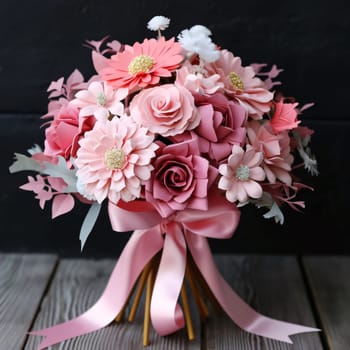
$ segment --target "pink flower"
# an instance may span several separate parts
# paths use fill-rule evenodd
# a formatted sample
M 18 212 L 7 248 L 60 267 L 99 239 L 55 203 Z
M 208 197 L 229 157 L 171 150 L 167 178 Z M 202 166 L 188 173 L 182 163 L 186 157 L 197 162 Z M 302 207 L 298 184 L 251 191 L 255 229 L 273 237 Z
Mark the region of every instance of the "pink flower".
M 77 153 L 77 158 L 75 162 L 78 168 L 77 175 L 80 185 L 84 187 L 84 193 L 88 196 L 94 197 L 100 203 L 107 198 L 115 204 L 121 199 L 127 202 L 140 197 L 141 193 L 141 183 L 150 179 L 152 169 L 151 160 L 155 155 L 155 150 L 159 147 L 153 142 L 154 136 L 146 128 L 140 127 L 129 117 L 124 116 L 121 118 L 113 118 L 111 121 L 107 120 L 103 122 L 98 121 L 93 129 L 85 134 L 84 138 L 80 140 L 80 148 Z
M 121 116 L 124 112 L 124 105 L 120 101 L 124 99 L 128 94 L 128 89 L 123 88 L 115 90 L 104 82 L 92 82 L 88 87 L 88 89 L 79 91 L 75 96 L 76 98 L 70 102 L 70 105 L 80 108 L 79 117 L 86 117 L 94 115 L 98 119 L 107 119 L 111 114 Z
M 151 132 L 160 134 L 165 137 L 172 136 L 182 133 L 186 130 L 190 130 L 194 128 L 199 124 L 200 118 L 197 112 L 192 94 L 185 88 L 180 86 L 176 86 L 172 84 L 167 84 L 143 90 L 134 97 L 130 105 L 130 113 L 132 118 L 139 124 L 148 128 Z
M 264 84 L 261 79 L 255 76 L 253 68 L 249 66 L 243 68 L 240 57 L 236 57 L 229 51 L 223 49 L 220 53 L 220 58 L 212 64 L 205 66 L 211 74 L 219 74 L 223 83 L 226 94 L 238 101 L 246 110 L 248 115 L 255 119 L 261 119 L 263 114 L 269 112 L 271 107 L 271 102 L 274 94 L 264 88 Z
M 278 133 L 282 131 L 289 130 L 296 128 L 300 122 L 297 118 L 298 113 L 295 108 L 299 103 L 293 103 L 275 102 L 274 105 L 275 109 L 270 124 L 274 132 Z
M 264 156 L 262 166 L 266 174 L 268 181 L 273 184 L 276 183 L 277 179 L 286 184 L 291 186 L 292 180 L 290 173 L 293 157 L 290 152 L 290 139 L 286 131 L 278 134 L 279 135 L 274 134 L 272 129 L 268 122 L 261 124 L 257 121 L 250 121 L 247 126 L 247 133 L 249 141 L 256 151 L 262 152 Z
M 246 131 L 244 126 L 245 120 L 245 109 L 233 101 L 229 100 L 222 94 L 215 94 L 210 96 L 195 96 L 196 103 L 200 117 L 200 125 L 194 130 L 199 137 L 199 148 L 201 152 L 209 155 L 210 159 L 220 162 L 231 154 L 233 144 L 242 145 L 245 139 Z
M 181 47 L 173 38 L 167 41 L 161 36 L 158 40 L 154 39 L 146 39 L 141 43 L 136 42 L 133 46 L 125 45 L 124 51 L 120 52 L 108 59 L 93 51 L 93 60 L 95 68 L 103 80 L 107 81 L 112 87 L 117 88 L 123 87 L 132 90 L 138 87 L 144 87 L 159 83 L 160 77 L 171 77 L 171 72 L 175 70 L 183 59 L 181 52 Z
M 45 143 L 44 154 L 51 156 L 63 156 L 67 161 L 71 157 L 75 157 L 79 146 L 78 142 L 83 136 L 85 132 L 92 129 L 96 119 L 92 117 L 88 118 L 79 118 L 79 112 L 75 107 L 67 105 L 62 107 L 55 117 L 50 123 L 50 126 L 45 131 L 45 137 L 46 135 Z
M 208 161 L 200 156 L 196 138 L 180 143 L 178 143 L 167 146 L 163 145 L 159 151 L 153 164 L 154 168 L 151 179 L 146 184 L 145 199 L 155 207 L 162 217 L 167 217 L 176 211 L 182 210 L 186 208 L 204 210 L 208 210 L 208 190 L 214 181 L 217 175 L 217 171 L 214 167 L 210 166 Z
M 233 203 L 237 201 L 242 203 L 247 202 L 250 197 L 256 199 L 261 197 L 263 193 L 262 187 L 257 181 L 263 181 L 265 177 L 264 170 L 259 166 L 262 161 L 262 152 L 257 152 L 249 145 L 247 145 L 246 153 L 240 146 L 234 145 L 232 149 L 232 154 L 229 156 L 227 164 L 221 164 L 219 168 L 219 172 L 222 176 L 219 181 L 218 187 L 221 189 L 226 191 L 226 196 L 227 200 Z
M 210 95 L 215 93 L 219 90 L 223 89 L 224 85 L 220 80 L 222 78 L 217 74 L 207 76 L 201 71 L 199 66 L 194 66 L 185 63 L 177 72 L 175 84 L 185 87 L 193 93 L 202 94 L 208 94 Z

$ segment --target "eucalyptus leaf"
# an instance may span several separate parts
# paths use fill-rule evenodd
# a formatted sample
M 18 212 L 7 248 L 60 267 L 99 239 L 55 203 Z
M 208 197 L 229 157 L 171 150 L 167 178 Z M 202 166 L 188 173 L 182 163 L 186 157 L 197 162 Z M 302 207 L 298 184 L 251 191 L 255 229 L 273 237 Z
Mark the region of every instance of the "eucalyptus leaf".
M 91 206 L 83 222 L 80 232 L 79 238 L 81 242 L 81 250 L 83 250 L 85 244 L 95 224 L 100 212 L 101 208 L 101 204 L 97 203 L 99 202 L 94 202 Z

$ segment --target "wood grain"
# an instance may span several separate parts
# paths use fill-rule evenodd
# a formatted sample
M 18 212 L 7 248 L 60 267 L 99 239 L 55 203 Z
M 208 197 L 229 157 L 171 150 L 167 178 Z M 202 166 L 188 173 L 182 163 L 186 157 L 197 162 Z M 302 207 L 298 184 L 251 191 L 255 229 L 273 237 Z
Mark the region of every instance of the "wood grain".
M 50 290 L 34 325 L 34 330 L 54 325 L 61 322 L 66 321 L 82 313 L 95 303 L 100 296 L 106 284 L 115 262 L 111 260 L 76 260 L 68 259 L 61 262 Z M 74 350 L 84 350 L 97 349 L 110 350 L 121 349 L 126 350 L 145 349 L 142 344 L 143 324 L 143 303 L 142 300 L 134 322 L 130 324 L 125 321 L 121 323 L 115 323 L 99 331 L 68 340 L 52 347 L 52 350 Z M 146 350 L 180 350 L 200 350 L 200 337 L 189 343 L 185 329 L 169 337 L 159 337 L 151 327 L 150 338 L 151 345 Z M 36 350 L 41 337 L 31 336 L 24 350 Z M 196 332 L 199 336 L 199 322 L 195 321 L 197 326 Z
M 312 294 L 313 295 L 327 343 L 332 350 L 348 350 L 350 347 L 349 317 L 350 313 L 350 281 L 349 277 L 350 257 L 342 256 L 320 257 L 311 256 L 304 257 L 303 261 L 306 273 L 309 281 Z
M 22 349 L 29 329 L 33 321 L 41 300 L 43 294 L 53 271 L 56 261 L 56 257 L 52 255 L 30 255 L 0 254 L 0 350 L 16 350 Z
M 220 270 L 226 280 L 245 301 L 262 314 L 278 319 L 314 327 L 315 323 L 310 307 L 297 261 L 294 257 L 270 256 L 238 256 L 218 255 L 217 262 Z M 293 345 L 249 334 L 238 328 L 226 315 L 214 317 L 206 324 L 205 332 L 206 350 L 230 349 L 251 350 L 259 349 L 278 350 L 318 350 L 322 349 L 319 333 L 308 333 L 292 336 Z

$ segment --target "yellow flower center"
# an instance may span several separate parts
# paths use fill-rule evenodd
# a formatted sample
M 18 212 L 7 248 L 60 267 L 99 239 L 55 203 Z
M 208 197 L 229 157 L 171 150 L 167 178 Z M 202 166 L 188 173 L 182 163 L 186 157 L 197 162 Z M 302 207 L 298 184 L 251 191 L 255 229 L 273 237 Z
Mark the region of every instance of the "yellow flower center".
M 106 151 L 104 157 L 105 163 L 108 169 L 112 170 L 113 169 L 120 169 L 123 167 L 125 160 L 125 155 L 123 151 L 124 150 L 117 148 L 119 149 L 111 149 Z
M 229 78 L 232 85 L 234 87 L 240 90 L 242 90 L 244 89 L 244 85 L 242 80 L 240 78 L 235 72 L 230 72 L 229 74 Z
M 128 70 L 130 74 L 134 75 L 140 72 L 147 72 L 151 69 L 155 62 L 153 57 L 145 55 L 140 55 L 136 57 L 129 63 Z

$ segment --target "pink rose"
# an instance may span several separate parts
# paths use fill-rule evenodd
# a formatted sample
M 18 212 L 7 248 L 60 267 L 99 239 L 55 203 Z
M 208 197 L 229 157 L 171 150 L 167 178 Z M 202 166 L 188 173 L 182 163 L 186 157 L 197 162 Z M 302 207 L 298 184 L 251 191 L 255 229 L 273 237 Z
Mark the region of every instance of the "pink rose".
M 221 94 L 215 94 L 211 96 L 198 95 L 195 99 L 199 114 L 201 118 L 200 123 L 195 131 L 199 137 L 199 148 L 202 153 L 208 154 L 211 159 L 219 162 L 228 157 L 231 153 L 233 145 L 242 145 L 245 139 L 246 131 L 244 125 L 246 117 L 245 109 L 241 106 L 233 101 L 229 100 Z
M 79 118 L 79 110 L 70 106 L 64 106 L 51 122 L 49 127 L 45 131 L 46 136 L 44 154 L 52 156 L 62 156 L 68 160 L 71 156 L 75 158 L 79 146 L 78 142 L 84 134 L 87 131 L 92 129 L 95 122 L 95 117 Z
M 199 116 L 197 112 L 192 94 L 184 87 L 171 84 L 166 84 L 159 86 L 143 90 L 134 97 L 130 106 L 130 113 L 133 119 L 139 124 L 147 128 L 154 133 L 158 133 L 165 137 L 180 134 L 186 130 L 190 130 L 196 127 L 199 123 Z
M 200 156 L 197 140 L 194 138 L 183 142 L 166 146 L 162 145 L 158 151 L 156 159 L 153 164 L 152 178 L 146 182 L 145 190 L 145 199 L 155 207 L 162 217 L 167 217 L 177 211 L 183 210 L 186 208 L 204 210 L 208 210 L 208 204 L 207 200 L 208 194 L 208 190 L 216 179 L 218 173 L 216 168 L 210 166 L 208 161 Z

